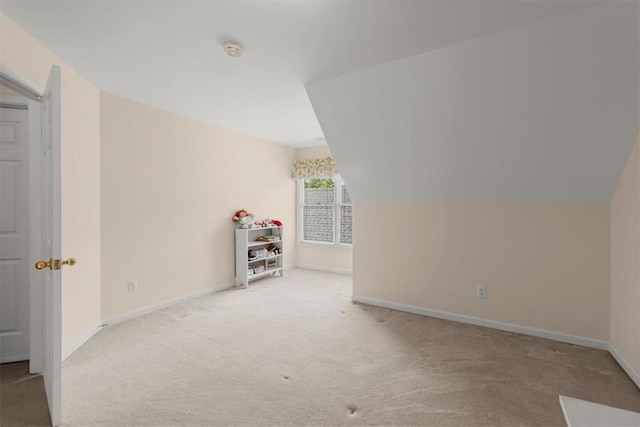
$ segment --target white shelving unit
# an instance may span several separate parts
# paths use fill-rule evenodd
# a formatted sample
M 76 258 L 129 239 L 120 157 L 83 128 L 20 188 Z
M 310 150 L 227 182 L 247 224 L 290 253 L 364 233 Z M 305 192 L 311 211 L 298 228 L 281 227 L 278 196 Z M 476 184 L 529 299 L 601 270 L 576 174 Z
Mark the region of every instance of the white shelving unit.
M 236 260 L 236 275 L 235 279 L 236 285 L 243 285 L 248 288 L 249 281 L 262 277 L 278 273 L 283 277 L 283 256 L 282 227 L 264 227 L 262 228 L 236 229 L 235 236 Z M 279 250 L 279 254 L 252 259 L 249 258 L 249 251 L 257 252 L 268 247 L 273 244 Z M 275 241 L 256 241 L 261 236 L 271 236 L 279 238 Z

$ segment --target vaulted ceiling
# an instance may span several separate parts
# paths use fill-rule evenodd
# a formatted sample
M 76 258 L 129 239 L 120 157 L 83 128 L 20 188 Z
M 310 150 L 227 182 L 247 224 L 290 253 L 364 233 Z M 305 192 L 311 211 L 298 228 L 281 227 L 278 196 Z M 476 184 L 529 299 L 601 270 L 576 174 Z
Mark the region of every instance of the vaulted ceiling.
M 637 2 L 521 1 L 278 1 L 28 1 L 3 0 L 0 10 L 84 75 L 101 90 L 255 136 L 291 146 L 321 145 L 327 140 L 356 203 L 507 201 L 609 201 L 639 126 L 639 15 Z M 243 57 L 232 59 L 223 54 L 222 42 L 237 39 L 246 49 Z
M 308 90 L 313 106 L 355 202 L 368 204 L 432 202 L 555 201 L 599 202 L 610 200 L 639 128 L 639 15 L 637 2 L 612 2 L 604 5 L 595 5 L 494 34 L 310 84 Z
M 588 7 L 588 3 L 568 1 L 417 1 L 413 0 L 277 1 L 120 1 L 2 0 L 0 10 L 57 54 L 102 90 L 272 141 L 295 146 L 322 144 L 324 136 L 305 91 L 305 84 L 437 49 Z M 227 40 L 236 40 L 245 46 L 245 55 L 237 59 L 226 58 L 221 45 Z

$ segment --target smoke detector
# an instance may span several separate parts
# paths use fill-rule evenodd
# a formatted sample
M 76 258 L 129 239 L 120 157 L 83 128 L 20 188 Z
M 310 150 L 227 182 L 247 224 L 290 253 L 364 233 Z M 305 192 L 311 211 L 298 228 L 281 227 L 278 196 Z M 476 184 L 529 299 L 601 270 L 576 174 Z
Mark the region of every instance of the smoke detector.
M 240 43 L 234 41 L 230 41 L 225 43 L 224 43 L 223 47 L 227 55 L 231 57 L 236 58 L 241 57 L 243 54 L 243 49 Z

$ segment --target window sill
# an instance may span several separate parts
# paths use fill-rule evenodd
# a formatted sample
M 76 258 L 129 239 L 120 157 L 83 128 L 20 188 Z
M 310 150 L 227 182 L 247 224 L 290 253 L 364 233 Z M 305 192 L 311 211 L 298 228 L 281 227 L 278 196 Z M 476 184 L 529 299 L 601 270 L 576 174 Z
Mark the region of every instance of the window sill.
M 348 251 L 352 251 L 352 245 L 344 244 L 321 243 L 317 243 L 305 241 L 298 241 L 297 246 L 302 248 L 317 249 L 333 251 L 340 251 L 344 252 Z

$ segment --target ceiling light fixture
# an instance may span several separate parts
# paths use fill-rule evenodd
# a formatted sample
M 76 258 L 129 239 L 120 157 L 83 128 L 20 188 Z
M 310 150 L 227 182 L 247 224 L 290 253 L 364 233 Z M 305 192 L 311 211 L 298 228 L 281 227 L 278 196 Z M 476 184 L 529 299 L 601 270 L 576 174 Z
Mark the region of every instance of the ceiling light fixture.
M 229 42 L 224 43 L 223 47 L 227 55 L 234 58 L 237 58 L 242 56 L 244 52 L 242 46 L 237 42 L 233 41 L 229 41 Z

